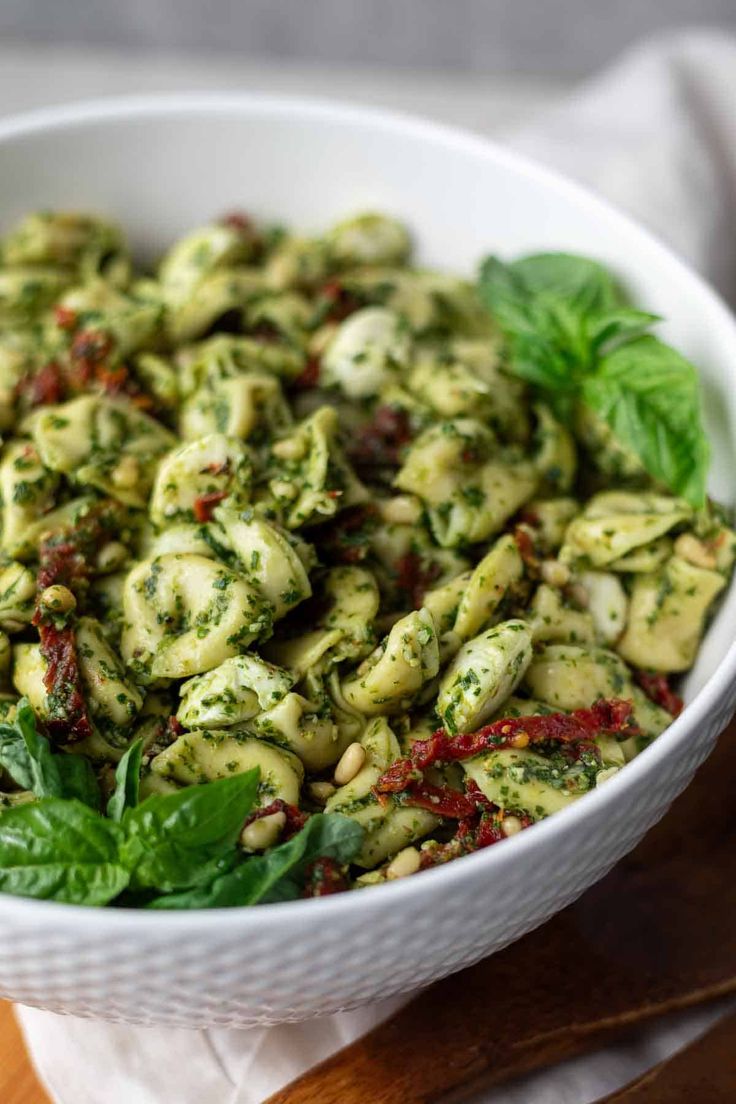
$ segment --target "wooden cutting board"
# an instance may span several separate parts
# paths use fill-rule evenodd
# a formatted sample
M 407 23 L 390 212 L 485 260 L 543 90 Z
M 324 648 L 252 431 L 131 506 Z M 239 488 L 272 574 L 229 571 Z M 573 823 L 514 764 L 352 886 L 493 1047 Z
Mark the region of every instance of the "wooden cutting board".
M 25 1050 L 21 1034 L 14 1017 L 11 1004 L 0 1001 L 0 1104 L 51 1104 L 48 1097 L 39 1084 Z
M 468 1083 L 493 1084 L 596 1047 L 617 1030 L 657 1014 L 662 1008 L 682 1006 L 736 988 L 736 941 L 733 937 L 736 907 L 736 723 L 723 734 L 715 751 L 690 787 L 636 850 L 574 905 L 505 951 L 427 989 L 416 1002 L 273 1098 L 273 1104 L 364 1104 L 368 1087 L 373 1104 L 437 1099 L 437 1089 L 463 1089 Z M 50 1104 L 30 1066 L 9 1004 L 0 1002 L 0 1104 Z M 453 1062 L 441 1047 L 450 1032 L 455 1043 Z

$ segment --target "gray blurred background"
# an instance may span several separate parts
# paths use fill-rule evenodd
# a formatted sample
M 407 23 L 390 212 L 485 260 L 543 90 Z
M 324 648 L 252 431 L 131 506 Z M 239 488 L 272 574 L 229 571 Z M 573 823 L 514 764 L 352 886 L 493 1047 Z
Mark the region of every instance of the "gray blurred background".
M 736 31 L 736 0 L 0 0 L 0 114 L 92 96 L 153 90 L 252 89 L 330 96 L 403 108 L 498 136 L 565 95 L 574 85 L 644 38 L 695 27 Z
M 662 29 L 702 23 L 736 27 L 736 0 L 96 0 L 0 0 L 0 39 L 26 43 L 83 44 L 140 50 L 222 51 L 251 57 L 450 71 L 462 73 L 531 74 L 544 77 L 573 78 L 589 73 L 636 39 Z

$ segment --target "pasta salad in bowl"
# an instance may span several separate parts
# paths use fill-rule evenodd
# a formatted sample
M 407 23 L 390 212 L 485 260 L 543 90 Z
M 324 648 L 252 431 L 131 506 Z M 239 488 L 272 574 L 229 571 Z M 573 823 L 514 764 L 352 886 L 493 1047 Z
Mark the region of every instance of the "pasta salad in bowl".
M 312 238 L 232 213 L 179 239 L 151 272 L 137 271 L 118 226 L 85 213 L 47 212 L 28 215 L 2 242 L 2 542 L 0 601 L 5 686 L 1 732 L 0 890 L 64 902 L 169 909 L 246 905 L 340 892 L 406 876 L 503 841 L 610 779 L 664 730 L 683 705 L 669 680 L 692 666 L 712 605 L 732 574 L 736 536 L 704 491 L 708 454 L 694 367 L 652 333 L 658 317 L 635 309 L 604 266 L 572 254 L 542 253 L 506 263 L 488 256 L 475 282 L 413 265 L 408 228 L 382 213 L 354 215 Z
M 736 705 L 733 467 L 736 436 L 736 324 L 716 294 L 645 231 L 572 184 L 478 138 L 391 114 L 332 104 L 244 95 L 178 95 L 76 105 L 0 122 L 0 996 L 78 1015 L 187 1027 L 252 1025 L 305 1018 L 412 990 L 503 947 L 567 905 L 631 849 L 693 776 Z

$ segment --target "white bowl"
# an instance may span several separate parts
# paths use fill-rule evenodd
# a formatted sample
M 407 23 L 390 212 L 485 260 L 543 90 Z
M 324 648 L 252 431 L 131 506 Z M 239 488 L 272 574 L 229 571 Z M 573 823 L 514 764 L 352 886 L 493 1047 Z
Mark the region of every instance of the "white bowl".
M 422 262 L 469 273 L 483 254 L 561 249 L 596 255 L 622 276 L 638 302 L 669 319 L 662 332 L 701 367 L 714 458 L 711 492 L 730 499 L 736 431 L 736 326 L 725 306 L 701 280 L 643 229 L 575 185 L 477 137 L 401 116 L 327 103 L 242 95 L 180 95 L 101 102 L 36 113 L 0 123 L 0 230 L 31 208 L 90 208 L 113 214 L 131 231 L 136 247 L 152 255 L 187 229 L 233 207 L 305 228 L 322 228 L 338 216 L 362 208 L 382 209 L 406 220 L 415 234 Z M 343 896 L 254 908 L 170 914 L 113 909 L 95 910 L 0 896 L 0 995 L 76 1015 L 186 1026 L 245 1025 L 304 1018 L 409 990 L 472 963 L 534 928 L 581 893 L 631 849 L 689 781 L 734 710 L 736 588 L 732 585 L 686 683 L 687 708 L 665 733 L 618 776 L 571 807 L 509 841 L 410 879 Z

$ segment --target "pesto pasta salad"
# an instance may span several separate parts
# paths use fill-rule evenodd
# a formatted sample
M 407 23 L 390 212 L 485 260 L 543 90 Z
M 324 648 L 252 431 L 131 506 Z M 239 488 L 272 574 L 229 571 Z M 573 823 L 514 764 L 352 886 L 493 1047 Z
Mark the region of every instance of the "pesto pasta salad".
M 736 544 L 725 513 L 704 495 L 708 460 L 695 368 L 655 336 L 657 317 L 634 308 L 612 275 L 593 260 L 561 253 L 484 261 L 474 281 L 415 266 L 405 226 L 382 214 L 359 214 L 311 238 L 232 214 L 179 239 L 153 269 L 135 268 L 121 230 L 99 217 L 45 211 L 27 217 L 0 242 L 0 690 L 0 890 L 66 902 L 156 908 L 231 906 L 328 894 L 405 876 L 502 841 L 605 783 L 663 731 L 682 706 L 673 680 L 692 665 L 715 601 L 730 579 Z

